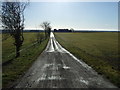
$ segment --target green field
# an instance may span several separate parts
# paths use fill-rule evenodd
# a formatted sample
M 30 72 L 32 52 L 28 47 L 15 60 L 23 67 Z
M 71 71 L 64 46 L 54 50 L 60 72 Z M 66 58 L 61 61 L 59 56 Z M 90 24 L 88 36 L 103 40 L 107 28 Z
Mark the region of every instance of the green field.
M 34 44 L 34 45 L 32 44 L 36 42 L 36 33 L 24 33 L 24 39 L 25 39 L 22 47 L 21 48 L 22 52 L 21 50 L 21 54 L 20 57 L 16 58 L 15 57 L 15 46 L 13 44 L 13 40 L 10 35 L 9 37 L 8 35 L 8 38 L 2 41 L 2 63 L 6 63 L 2 65 L 2 70 L 3 68 L 2 75 L 2 81 L 3 87 L 8 87 L 14 84 L 12 83 L 14 82 L 18 79 L 23 76 L 26 71 L 36 59 L 45 48 L 47 44 L 48 40 L 49 39 L 44 40 L 41 44 L 38 43 Z M 3 36 L 4 38 L 4 33 Z
M 116 32 L 88 32 L 83 33 L 55 33 L 56 38 L 60 44 L 68 50 L 78 58 L 83 60 L 84 61 L 89 65 L 94 68 L 97 72 L 107 78 L 112 82 L 119 87 L 120 87 L 120 69 L 119 64 L 120 66 L 120 60 L 119 62 L 120 55 L 118 53 L 118 33 Z

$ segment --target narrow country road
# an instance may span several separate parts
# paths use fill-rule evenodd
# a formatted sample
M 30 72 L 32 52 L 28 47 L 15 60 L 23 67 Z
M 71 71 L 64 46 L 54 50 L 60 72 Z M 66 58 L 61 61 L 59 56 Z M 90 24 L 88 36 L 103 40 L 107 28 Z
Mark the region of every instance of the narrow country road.
M 90 67 L 81 60 L 78 59 L 65 49 L 57 42 L 55 38 L 53 33 L 51 33 L 50 38 L 50 39 L 46 48 L 43 53 L 39 56 L 32 66 L 26 73 L 19 83 L 14 87 L 17 88 L 116 88 L 116 86 L 115 86 L 106 79 L 99 75 Z

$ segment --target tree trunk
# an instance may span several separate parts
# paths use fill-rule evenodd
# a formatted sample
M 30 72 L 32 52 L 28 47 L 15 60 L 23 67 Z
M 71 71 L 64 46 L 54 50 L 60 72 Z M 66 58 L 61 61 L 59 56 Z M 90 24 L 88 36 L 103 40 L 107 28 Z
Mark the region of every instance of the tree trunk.
M 47 37 L 47 31 L 45 29 L 45 40 Z
M 16 46 L 16 58 L 20 56 L 20 52 L 18 51 L 20 51 L 20 47 L 18 46 Z

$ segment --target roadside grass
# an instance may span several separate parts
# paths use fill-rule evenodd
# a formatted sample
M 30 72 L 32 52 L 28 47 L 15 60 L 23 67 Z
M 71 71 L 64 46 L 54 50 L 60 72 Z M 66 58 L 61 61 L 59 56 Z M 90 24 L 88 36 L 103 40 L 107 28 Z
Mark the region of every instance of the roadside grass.
M 120 60 L 119 62 L 120 55 L 117 53 L 120 52 L 118 48 L 118 32 L 92 32 L 90 33 L 55 33 L 56 38 L 61 45 L 68 50 L 74 55 L 78 58 L 83 60 L 84 61 L 90 66 L 95 69 L 98 73 L 99 74 L 100 74 L 107 78 L 113 83 L 117 86 L 120 87 L 120 69 L 119 64 L 120 66 Z
M 2 42 L 2 63 L 14 58 L 15 54 L 15 46 L 13 44 L 14 41 L 12 37 L 8 37 L 7 39 Z M 21 48 L 22 49 L 23 49 L 30 45 L 36 41 L 36 35 L 35 37 L 36 33 L 24 33 L 24 39 L 25 39 Z M 4 36 L 4 35 L 5 34 L 1 35 Z
M 16 58 L 13 57 L 15 57 L 15 53 L 13 52 L 15 52 L 15 48 L 12 43 L 13 43 L 13 42 L 12 38 L 8 38 L 7 40 L 3 41 L 2 46 L 3 46 L 2 49 L 3 55 L 2 53 L 3 59 L 2 57 L 3 61 L 3 62 L 12 59 L 12 61 L 11 62 L 7 64 L 2 66 L 2 82 L 3 86 L 2 84 L 3 88 L 4 88 L 12 86 L 15 81 L 16 83 L 16 80 L 23 76 L 25 73 L 36 59 L 42 52 L 45 48 L 47 44 L 48 40 L 49 39 L 44 40 L 41 44 L 36 43 L 38 44 L 33 45 L 32 44 L 35 43 L 36 37 L 36 33 L 24 33 L 24 37 L 25 39 L 22 47 L 20 48 L 25 50 L 21 51 L 20 57 Z M 12 53 L 14 53 L 14 54 L 12 54 L 9 58 L 8 55 L 10 55 Z M 29 45 L 30 47 L 28 48 L 27 48 Z M 32 45 L 31 47 L 30 45 L 31 45 Z

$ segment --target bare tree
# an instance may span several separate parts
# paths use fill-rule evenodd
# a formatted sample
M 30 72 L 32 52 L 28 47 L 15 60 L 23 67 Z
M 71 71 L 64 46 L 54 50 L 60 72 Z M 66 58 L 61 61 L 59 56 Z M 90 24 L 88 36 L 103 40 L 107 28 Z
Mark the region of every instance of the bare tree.
M 22 46 L 24 39 L 23 35 L 24 23 L 24 11 L 28 3 L 29 2 L 19 2 L 15 0 L 12 0 L 15 2 L 3 2 L 2 5 L 2 16 L 1 14 L 2 22 L 3 26 L 2 26 L 5 30 L 9 30 L 10 35 L 12 36 L 14 40 L 14 44 L 16 47 L 16 57 L 20 56 L 20 52 L 18 51 L 20 51 L 20 47 Z
M 51 31 L 51 29 L 50 22 L 44 21 L 46 22 L 44 22 L 40 25 L 45 31 L 45 38 L 47 38 L 47 37 Z
M 51 28 L 52 27 L 48 27 L 47 31 L 49 36 L 50 36 Z
M 69 30 L 72 32 L 74 32 L 74 29 L 72 28 Z

